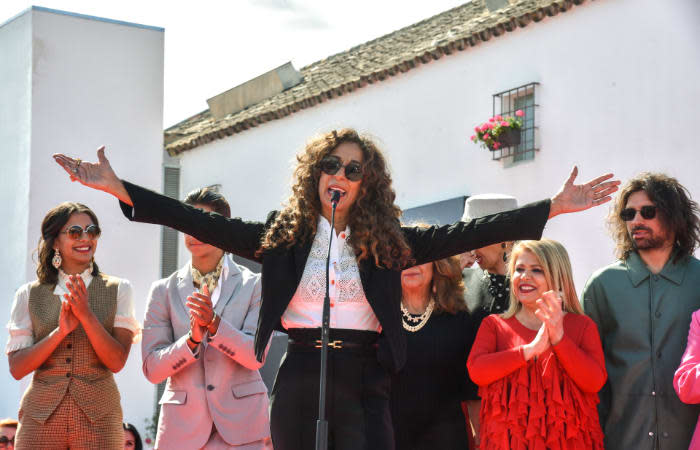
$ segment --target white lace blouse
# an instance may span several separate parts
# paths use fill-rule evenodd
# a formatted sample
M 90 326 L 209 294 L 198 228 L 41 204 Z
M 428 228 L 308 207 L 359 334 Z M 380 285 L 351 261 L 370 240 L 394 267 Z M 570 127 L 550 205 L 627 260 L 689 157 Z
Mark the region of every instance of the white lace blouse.
M 354 251 L 347 241 L 350 231 L 349 227 L 332 239 L 329 274 L 330 316 L 330 327 L 335 328 L 380 331 L 381 326 L 365 296 Z M 325 269 L 331 229 L 330 224 L 324 217 L 320 216 L 315 237 L 298 287 L 281 319 L 284 328 L 321 328 L 322 309 L 325 292 Z

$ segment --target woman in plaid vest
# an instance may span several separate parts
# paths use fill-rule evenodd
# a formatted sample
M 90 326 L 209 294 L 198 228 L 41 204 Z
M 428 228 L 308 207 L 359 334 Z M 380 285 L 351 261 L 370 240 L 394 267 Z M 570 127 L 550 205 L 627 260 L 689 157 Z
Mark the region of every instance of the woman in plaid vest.
M 135 319 L 131 287 L 128 281 L 108 276 L 100 272 L 93 258 L 100 234 L 98 218 L 87 206 L 77 203 L 65 202 L 49 211 L 42 222 L 38 257 L 37 280 L 20 287 L 14 299 L 9 327 L 10 335 L 6 348 L 11 373 L 18 380 L 34 371 L 33 379 L 21 401 L 15 449 L 51 448 L 118 449 L 123 447 L 122 415 L 119 394 L 113 375 L 124 366 L 133 340 L 139 333 L 140 327 Z

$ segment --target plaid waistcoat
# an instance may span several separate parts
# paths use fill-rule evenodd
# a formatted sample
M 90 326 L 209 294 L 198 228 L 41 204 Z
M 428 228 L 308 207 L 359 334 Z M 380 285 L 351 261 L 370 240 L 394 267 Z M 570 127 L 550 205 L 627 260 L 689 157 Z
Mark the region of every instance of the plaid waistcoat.
M 91 345 L 83 328 L 80 323 L 75 330 L 67 335 L 46 361 L 34 373 L 32 381 L 21 401 L 21 409 L 32 418 L 43 424 L 57 407 L 65 395 L 70 395 L 92 422 L 98 419 L 111 410 L 120 409 L 120 396 L 111 371 L 102 364 Z M 54 285 L 42 284 L 37 281 L 30 288 L 29 301 L 28 305 L 34 333 L 34 342 L 38 342 L 58 327 L 61 302 L 60 298 L 53 294 Z M 87 290 L 90 308 L 110 335 L 112 331 L 117 307 L 117 292 L 119 280 L 102 274 L 95 276 Z

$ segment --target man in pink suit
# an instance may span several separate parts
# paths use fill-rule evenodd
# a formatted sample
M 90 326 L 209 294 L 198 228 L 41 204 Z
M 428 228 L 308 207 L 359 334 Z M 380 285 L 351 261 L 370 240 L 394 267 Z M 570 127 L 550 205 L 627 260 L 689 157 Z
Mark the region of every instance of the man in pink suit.
M 151 288 L 143 330 L 142 353 L 144 374 L 153 383 L 167 382 L 160 404 L 161 408 L 155 445 L 157 449 L 271 449 L 267 390 L 258 371 L 262 364 L 256 360 L 253 345 L 261 298 L 260 276 L 235 263 L 229 254 L 186 235 L 185 243 L 192 256 L 191 261 L 167 278 L 155 282 Z M 230 209 L 224 197 L 210 189 L 200 189 L 189 194 L 184 201 L 207 211 L 230 216 Z

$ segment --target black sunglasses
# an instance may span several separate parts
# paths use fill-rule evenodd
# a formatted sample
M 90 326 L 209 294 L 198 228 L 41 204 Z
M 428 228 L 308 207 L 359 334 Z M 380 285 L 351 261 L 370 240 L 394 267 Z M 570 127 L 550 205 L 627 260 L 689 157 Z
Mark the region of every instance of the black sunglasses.
M 623 209 L 620 213 L 620 218 L 625 222 L 633 220 L 635 218 L 637 211 L 639 211 L 643 219 L 648 220 L 653 219 L 656 215 L 657 211 L 657 207 L 652 205 L 645 205 L 647 206 L 642 206 L 640 210 L 637 210 L 633 208 L 627 208 Z
M 335 175 L 340 169 L 344 167 L 345 173 L 345 178 L 351 181 L 361 181 L 363 174 L 362 164 L 353 160 L 343 166 L 342 161 L 338 156 L 332 155 L 328 155 L 323 158 L 319 164 L 321 171 L 329 175 Z
M 9 444 L 13 444 L 14 446 L 14 438 L 11 439 L 5 436 L 0 436 L 0 444 L 5 444 L 5 445 Z
M 77 225 L 73 225 L 66 230 L 61 232 L 69 235 L 69 237 L 75 240 L 82 239 L 83 233 L 87 234 L 89 239 L 94 239 L 99 237 L 101 233 L 100 227 L 94 224 L 90 224 L 85 227 L 85 229 Z

